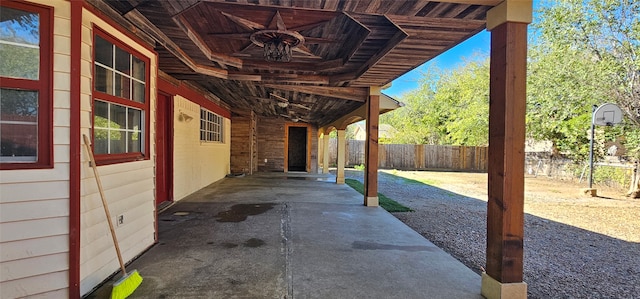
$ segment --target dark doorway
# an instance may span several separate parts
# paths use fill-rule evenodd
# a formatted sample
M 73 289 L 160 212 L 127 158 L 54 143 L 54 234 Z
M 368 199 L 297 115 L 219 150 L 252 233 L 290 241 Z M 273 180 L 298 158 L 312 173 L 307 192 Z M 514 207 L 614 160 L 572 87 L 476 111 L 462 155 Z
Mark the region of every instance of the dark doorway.
M 307 153 L 307 127 L 298 127 L 290 126 L 288 132 L 288 171 L 306 171 Z
M 162 93 L 158 93 L 156 119 L 156 205 L 160 207 L 169 204 L 173 199 L 172 189 L 173 185 L 173 146 L 173 109 L 171 96 Z

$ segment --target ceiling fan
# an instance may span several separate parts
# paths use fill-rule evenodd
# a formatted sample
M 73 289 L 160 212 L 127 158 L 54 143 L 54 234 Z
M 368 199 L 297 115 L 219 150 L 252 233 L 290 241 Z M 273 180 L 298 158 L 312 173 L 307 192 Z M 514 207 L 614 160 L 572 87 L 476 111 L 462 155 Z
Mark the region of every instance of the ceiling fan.
M 248 31 L 240 33 L 210 33 L 209 35 L 219 38 L 249 40 L 249 42 L 238 52 L 231 55 L 237 56 L 251 56 L 250 52 L 257 47 L 263 49 L 263 59 L 272 62 L 287 62 L 291 61 L 293 52 L 304 54 L 308 58 L 322 59 L 314 53 L 305 45 L 315 43 L 331 43 L 336 41 L 331 39 L 303 36 L 299 31 L 307 30 L 322 25 L 329 20 L 305 25 L 289 29 L 287 28 L 281 15 L 280 11 L 276 11 L 272 18 L 266 26 L 262 24 L 236 16 L 230 13 L 220 11 L 226 18 Z
M 278 100 L 277 105 L 282 108 L 286 108 L 290 106 L 306 110 L 311 110 L 313 109 L 309 107 L 299 103 L 294 103 L 290 102 L 287 98 L 280 96 L 274 93 L 270 93 L 270 95 Z

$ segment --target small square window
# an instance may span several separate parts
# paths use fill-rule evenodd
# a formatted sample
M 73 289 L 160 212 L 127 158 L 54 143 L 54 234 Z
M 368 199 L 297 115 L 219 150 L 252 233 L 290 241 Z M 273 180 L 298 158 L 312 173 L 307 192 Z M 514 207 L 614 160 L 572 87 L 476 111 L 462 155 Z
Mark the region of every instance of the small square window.
M 224 119 L 223 117 L 205 109 L 201 108 L 200 134 L 200 140 L 206 142 L 217 142 L 224 143 L 223 136 L 221 133 L 223 131 Z

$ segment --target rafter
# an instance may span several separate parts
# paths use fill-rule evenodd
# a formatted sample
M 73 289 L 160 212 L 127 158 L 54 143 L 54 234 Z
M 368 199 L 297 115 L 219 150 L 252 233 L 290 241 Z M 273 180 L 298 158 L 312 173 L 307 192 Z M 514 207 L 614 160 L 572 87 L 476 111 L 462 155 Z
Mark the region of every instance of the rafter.
M 249 30 L 262 30 L 266 29 L 264 25 L 255 22 L 242 18 L 238 17 L 228 13 L 221 11 L 221 14 L 228 18 L 228 19 L 241 26 Z
M 215 52 L 212 51 L 191 26 L 182 16 L 178 16 L 173 18 L 173 20 L 185 33 L 191 40 L 205 55 L 208 59 L 219 63 L 223 65 L 227 65 L 239 68 L 242 68 L 242 61 L 241 59 L 224 54 Z
M 334 59 L 332 60 L 323 61 L 317 62 L 301 62 L 293 61 L 285 64 L 273 63 L 268 62 L 263 60 L 248 60 L 244 61 L 243 66 L 244 69 L 255 68 L 263 70 L 274 71 L 292 71 L 290 70 L 300 71 L 319 72 L 344 66 L 344 63 L 342 59 Z
M 201 65 L 196 63 L 177 45 L 158 28 L 153 24 L 137 10 L 132 10 L 125 14 L 124 17 L 146 33 L 152 36 L 155 40 L 186 65 L 195 72 L 219 78 L 226 79 L 228 74 L 226 70 L 208 66 Z
M 365 102 L 369 94 L 368 88 L 360 87 L 338 87 L 316 86 L 290 85 L 263 84 L 263 86 L 268 88 L 284 90 L 304 93 L 335 98 L 361 102 Z

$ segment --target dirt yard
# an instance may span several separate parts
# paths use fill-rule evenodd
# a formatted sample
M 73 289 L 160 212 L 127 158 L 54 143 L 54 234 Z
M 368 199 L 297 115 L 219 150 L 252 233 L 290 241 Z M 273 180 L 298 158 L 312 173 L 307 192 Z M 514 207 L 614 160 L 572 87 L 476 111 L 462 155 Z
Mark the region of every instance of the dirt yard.
M 639 298 L 640 290 L 640 200 L 627 198 L 622 194 L 626 191 L 597 186 L 599 197 L 591 198 L 581 197 L 579 190 L 587 185 L 564 181 L 553 180 L 543 177 L 525 177 L 525 259 L 524 280 L 528 285 L 529 298 Z M 487 174 L 483 173 L 388 171 L 383 169 L 379 176 L 379 192 L 415 210 L 408 213 L 393 213 L 396 217 L 478 273 L 485 267 L 486 227 Z M 347 177 L 363 180 L 361 171 L 347 171 Z
M 580 189 L 588 186 L 586 182 L 581 183 L 568 181 L 556 180 L 544 177 L 526 176 L 525 181 L 525 213 L 537 216 L 545 219 L 562 223 L 630 242 L 640 242 L 640 200 L 627 198 L 624 194 L 628 190 L 616 189 L 604 186 L 595 186 L 598 190 L 598 197 L 585 197 L 580 194 Z M 394 174 L 411 179 L 431 182 L 437 187 L 467 196 L 476 198 L 486 202 L 487 198 L 487 173 L 431 172 L 411 172 L 383 171 L 389 174 Z

